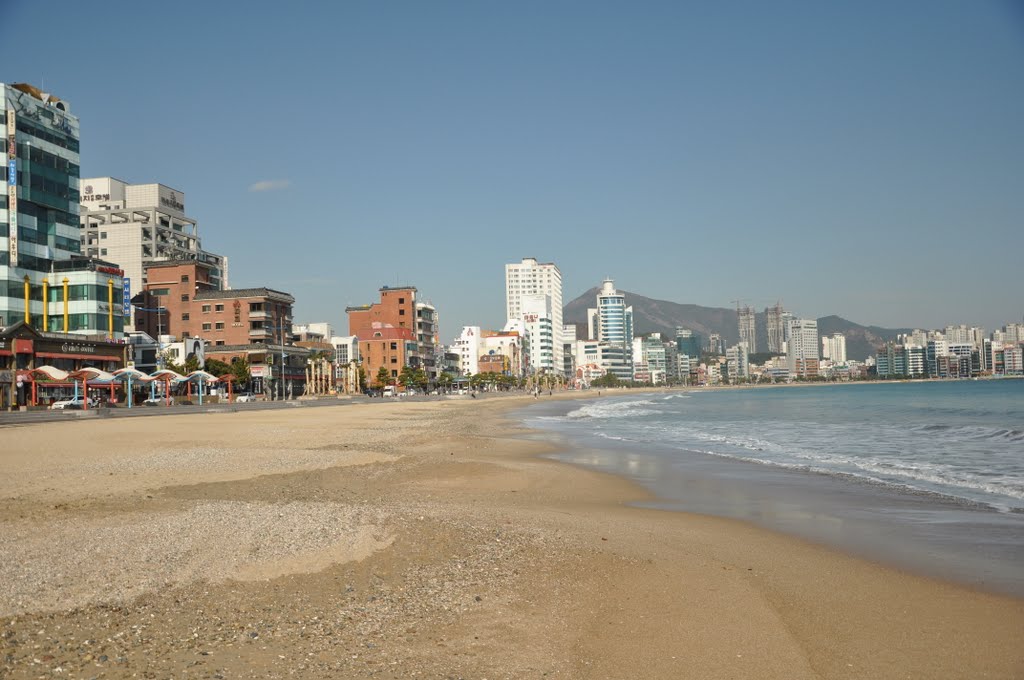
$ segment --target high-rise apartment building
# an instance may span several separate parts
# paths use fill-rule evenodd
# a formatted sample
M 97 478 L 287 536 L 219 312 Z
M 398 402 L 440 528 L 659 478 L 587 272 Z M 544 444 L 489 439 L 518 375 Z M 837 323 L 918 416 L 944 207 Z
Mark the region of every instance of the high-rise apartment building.
M 730 381 L 740 380 L 744 380 L 748 378 L 750 374 L 749 369 L 749 350 L 745 342 L 741 342 L 736 345 L 729 347 L 726 351 L 726 365 Z
M 723 354 L 725 350 L 725 344 L 723 338 L 717 333 L 710 333 L 706 345 L 706 349 L 709 353 L 719 355 Z
M 505 264 L 506 315 L 507 319 L 522 319 L 525 312 L 524 307 L 527 296 L 531 298 L 530 306 L 535 310 L 537 306 L 536 296 L 545 296 L 549 298 L 550 318 L 552 333 L 552 357 L 549 370 L 561 372 L 564 366 L 562 333 L 563 325 L 562 277 L 558 267 L 552 263 L 540 263 L 534 258 L 523 258 L 520 263 Z M 538 357 L 533 357 L 531 353 L 536 368 L 540 363 Z
M 677 351 L 680 356 L 685 356 L 694 360 L 699 360 L 701 353 L 701 340 L 700 336 L 690 329 L 682 328 L 677 328 L 675 334 L 675 339 Z
M 829 359 L 835 364 L 845 364 L 847 360 L 845 336 L 840 333 L 836 333 L 831 336 L 826 336 L 821 338 L 822 348 L 821 357 L 824 359 Z
M 143 290 L 148 282 L 146 271 L 151 262 L 194 260 L 208 268 L 213 289 L 220 290 L 229 288 L 227 257 L 202 250 L 197 221 L 185 214 L 185 193 L 157 183 L 135 185 L 110 177 L 82 179 L 80 218 L 80 240 L 83 253 L 118 263 L 125 273 L 129 289 L 137 291 Z
M 740 341 L 746 343 L 750 352 L 756 353 L 757 349 L 756 342 L 756 314 L 754 309 L 748 305 L 743 307 L 737 307 L 737 318 Z
M 779 302 L 775 306 L 764 309 L 767 337 L 768 351 L 772 353 L 779 354 L 784 353 L 785 333 L 785 329 L 783 315 L 786 313 Z
M 561 372 L 563 364 L 557 360 L 552 305 L 550 296 L 543 294 L 528 294 L 521 296 L 519 301 L 520 317 L 523 327 L 523 334 L 527 343 L 528 367 L 532 373 L 550 373 Z M 561 350 L 561 344 L 557 349 Z
M 787 362 L 791 377 L 810 377 L 817 376 L 819 372 L 819 345 L 817 321 L 813 319 L 792 319 L 789 323 L 789 340 L 787 344 Z

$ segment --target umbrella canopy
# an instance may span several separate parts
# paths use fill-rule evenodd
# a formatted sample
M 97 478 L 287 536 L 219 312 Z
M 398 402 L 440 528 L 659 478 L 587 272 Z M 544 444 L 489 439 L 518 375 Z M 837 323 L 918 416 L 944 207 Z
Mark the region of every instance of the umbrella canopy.
M 50 366 L 46 365 L 25 371 L 25 373 L 30 374 L 46 376 L 52 380 L 62 382 L 68 380 L 70 374 L 66 371 Z
M 219 380 L 217 377 L 207 372 L 201 370 L 197 370 L 190 373 L 182 379 L 191 382 L 198 382 L 202 381 L 207 382 L 215 382 Z
M 88 367 L 69 373 L 68 376 L 76 379 L 81 378 L 93 381 L 108 382 L 115 380 L 115 376 L 111 373 L 92 367 Z
M 131 367 L 119 369 L 113 372 L 114 379 L 121 381 L 127 381 L 128 379 L 135 380 L 142 382 L 150 382 L 155 380 L 158 378 L 151 377 L 143 372 Z
M 186 377 L 170 369 L 163 369 L 155 372 L 150 376 L 155 379 L 169 380 L 177 382 L 186 380 Z

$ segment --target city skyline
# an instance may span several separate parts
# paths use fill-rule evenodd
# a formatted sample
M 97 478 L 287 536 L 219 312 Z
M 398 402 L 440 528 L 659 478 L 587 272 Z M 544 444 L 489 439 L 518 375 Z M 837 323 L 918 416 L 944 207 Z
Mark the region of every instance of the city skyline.
M 433 7 L 294 9 L 282 19 L 257 5 L 243 17 L 225 8 L 184 4 L 172 15 L 112 2 L 102 16 L 53 13 L 35 3 L 14 2 L 0 31 L 10 57 L 3 80 L 32 82 L 68 101 L 82 123 L 82 177 L 113 176 L 132 183 L 161 182 L 187 193 L 208 249 L 231 257 L 234 286 L 269 285 L 295 295 L 297 321 L 328 321 L 342 329 L 345 306 L 367 300 L 381 285 L 415 284 L 440 310 L 442 339 L 449 341 L 463 325 L 502 327 L 502 266 L 528 256 L 560 266 L 567 302 L 612 276 L 623 289 L 654 298 L 725 308 L 744 298 L 759 311 L 778 299 L 805 318 L 835 314 L 867 326 L 935 328 L 963 322 L 992 329 L 1022 319 L 1014 273 L 1024 247 L 1019 158 L 1024 156 L 1024 69 L 1021 14 L 1008 3 L 836 7 L 796 4 L 732 15 L 726 9 L 651 3 L 641 11 L 591 6 Z M 78 35 L 103 35 L 112 16 L 127 33 L 135 26 L 159 26 L 189 50 L 144 50 L 127 60 L 118 41 L 93 40 L 83 55 Z M 34 47 L 42 26 L 53 37 L 44 50 Z M 230 44 L 226 60 L 222 35 L 246 34 Z

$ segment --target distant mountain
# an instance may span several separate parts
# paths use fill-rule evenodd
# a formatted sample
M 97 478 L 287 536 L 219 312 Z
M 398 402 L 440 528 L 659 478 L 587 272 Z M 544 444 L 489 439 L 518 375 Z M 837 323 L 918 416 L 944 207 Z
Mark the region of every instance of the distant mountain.
M 626 304 L 633 307 L 634 331 L 638 336 L 660 331 L 667 338 L 674 337 L 675 329 L 681 327 L 695 331 L 706 339 L 711 333 L 718 333 L 729 346 L 739 341 L 736 310 L 724 308 L 714 308 L 655 299 L 620 290 L 625 296 Z M 875 353 L 875 348 L 902 333 L 909 333 L 910 329 L 888 329 L 872 326 L 864 326 L 834 315 L 818 319 L 819 335 L 843 333 L 847 340 L 847 354 L 850 359 L 863 360 Z M 587 309 L 595 306 L 598 290 L 596 286 L 564 305 L 563 318 L 565 324 L 576 324 L 581 330 L 578 337 L 584 337 L 587 328 L 586 317 Z M 763 311 L 757 314 L 757 348 L 762 351 L 768 346 Z

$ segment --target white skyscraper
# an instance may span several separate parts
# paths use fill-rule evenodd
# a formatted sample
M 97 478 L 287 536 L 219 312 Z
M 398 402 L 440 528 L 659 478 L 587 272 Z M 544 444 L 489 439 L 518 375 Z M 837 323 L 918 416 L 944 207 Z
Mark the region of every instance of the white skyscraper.
M 840 333 L 836 333 L 829 337 L 821 337 L 822 349 L 821 357 L 825 359 L 829 359 L 835 364 L 844 364 L 847 362 L 846 349 L 846 341 L 845 336 Z
M 819 345 L 817 321 L 812 319 L 795 319 L 789 320 L 789 339 L 787 345 L 787 361 L 790 375 L 794 377 L 808 377 L 817 375 L 819 368 Z
M 553 312 L 550 296 L 542 294 L 521 296 L 520 305 L 520 312 L 526 340 L 528 344 L 527 350 L 530 362 L 528 367 L 531 372 L 552 373 L 561 373 L 562 365 L 556 361 L 554 328 L 552 320 Z
M 564 365 L 562 331 L 563 327 L 562 314 L 562 280 L 560 272 L 554 263 L 540 263 L 534 258 L 525 258 L 519 263 L 505 264 L 506 284 L 506 311 L 507 319 L 523 319 L 525 300 L 530 297 L 531 314 L 536 313 L 537 307 L 536 296 L 546 296 L 549 300 L 552 335 L 551 341 L 552 349 L 551 370 L 561 373 Z M 548 362 L 539 362 L 539 357 L 535 357 L 533 366 L 538 367 Z

